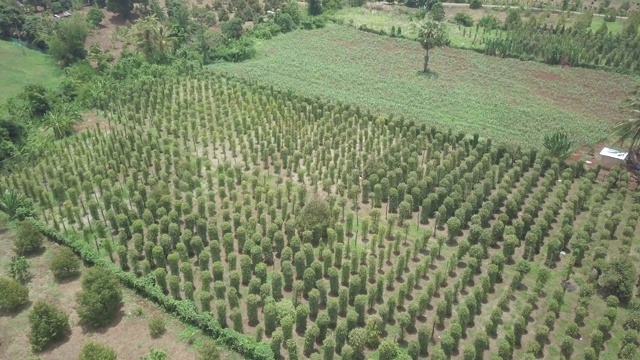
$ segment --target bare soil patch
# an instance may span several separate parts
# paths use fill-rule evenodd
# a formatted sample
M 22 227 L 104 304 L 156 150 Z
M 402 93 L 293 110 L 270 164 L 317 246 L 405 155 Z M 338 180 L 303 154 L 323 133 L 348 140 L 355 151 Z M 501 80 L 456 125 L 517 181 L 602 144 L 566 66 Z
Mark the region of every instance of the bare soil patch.
M 360 46 L 360 42 L 356 40 L 349 40 L 335 39 L 337 40 L 333 41 L 341 47 L 347 49 L 352 49 L 356 48 Z
M 583 160 L 587 169 L 593 168 L 599 165 L 602 165 L 602 157 L 600 154 L 601 150 L 605 147 L 611 146 L 611 142 L 602 142 L 590 147 L 586 146 L 580 147 L 575 153 L 568 158 L 565 162 L 569 164 Z M 630 176 L 630 180 L 628 185 L 629 189 L 634 190 L 637 188 L 637 180 L 635 176 Z M 607 178 L 610 170 L 602 169 L 599 174 L 599 179 L 603 180 Z
M 103 116 L 92 111 L 88 111 L 82 114 L 83 122 L 79 123 L 74 126 L 74 132 L 80 133 L 89 130 L 100 129 L 105 130 L 109 130 L 110 126 L 108 120 Z
M 548 81 L 560 81 L 564 79 L 560 76 L 560 75 L 542 71 L 537 71 L 532 74 L 533 78 L 534 77 L 541 80 Z
M 117 59 L 122 51 L 126 48 L 127 44 L 118 32 L 120 27 L 128 27 L 134 20 L 133 18 L 129 19 L 125 19 L 120 15 L 110 12 L 105 9 L 101 9 L 105 15 L 105 18 L 99 26 L 99 27 L 91 32 L 86 42 L 86 48 L 89 49 L 92 45 L 97 44 L 104 50 L 109 52 Z M 85 14 L 92 8 L 90 7 L 84 7 L 81 12 Z

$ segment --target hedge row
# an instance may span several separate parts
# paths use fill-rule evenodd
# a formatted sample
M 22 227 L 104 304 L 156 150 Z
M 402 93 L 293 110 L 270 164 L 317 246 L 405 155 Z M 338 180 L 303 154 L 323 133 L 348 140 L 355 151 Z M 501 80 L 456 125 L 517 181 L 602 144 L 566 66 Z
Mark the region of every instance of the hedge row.
M 176 300 L 164 294 L 155 284 L 153 277 L 138 278 L 131 273 L 123 271 L 113 263 L 100 257 L 94 250 L 87 247 L 85 243 L 71 240 L 37 220 L 27 219 L 39 228 L 48 239 L 59 244 L 70 247 L 86 264 L 103 267 L 114 273 L 124 285 L 146 298 L 161 306 L 165 311 L 174 315 L 184 322 L 200 329 L 206 334 L 218 339 L 225 346 L 237 352 L 247 359 L 266 360 L 275 359 L 269 345 L 263 342 L 258 342 L 253 338 L 239 333 L 231 329 L 223 328 L 211 314 L 199 312 L 192 301 L 184 300 Z

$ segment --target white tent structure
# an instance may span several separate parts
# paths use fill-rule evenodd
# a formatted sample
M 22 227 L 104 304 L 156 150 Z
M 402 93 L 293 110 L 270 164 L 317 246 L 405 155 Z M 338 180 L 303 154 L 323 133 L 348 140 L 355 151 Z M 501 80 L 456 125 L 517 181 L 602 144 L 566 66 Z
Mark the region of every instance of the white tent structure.
M 600 151 L 601 159 L 601 165 L 603 169 L 609 170 L 624 163 L 628 155 L 628 152 L 622 152 L 618 150 L 611 148 L 605 147 Z

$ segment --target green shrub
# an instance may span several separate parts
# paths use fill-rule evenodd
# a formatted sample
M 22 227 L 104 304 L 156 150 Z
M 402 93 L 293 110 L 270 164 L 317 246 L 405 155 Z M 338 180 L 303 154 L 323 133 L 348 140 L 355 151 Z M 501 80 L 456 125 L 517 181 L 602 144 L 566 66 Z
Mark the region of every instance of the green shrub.
M 63 246 L 53 251 L 53 253 L 49 265 L 50 270 L 52 271 L 56 279 L 64 279 L 78 275 L 81 263 L 80 259 L 76 257 L 76 256 L 70 248 Z
M 87 13 L 86 18 L 87 21 L 92 27 L 97 28 L 100 23 L 105 18 L 104 14 L 102 10 L 94 7 Z
M 165 360 L 169 357 L 166 351 L 161 349 L 151 349 L 150 353 L 142 357 L 141 360 Z
M 55 14 L 59 14 L 63 12 L 64 10 L 61 4 L 61 3 L 56 1 L 51 3 L 51 11 Z
M 203 341 L 198 350 L 200 360 L 220 360 L 220 354 L 218 348 L 213 340 L 208 339 Z
M 100 327 L 108 324 L 114 319 L 122 304 L 122 291 L 119 283 L 116 277 L 106 269 L 95 267 L 90 269 L 83 275 L 82 282 L 82 291 L 77 294 L 76 298 L 78 305 L 77 311 L 82 323 L 92 327 Z
M 243 27 L 244 21 L 238 17 L 234 17 L 233 19 L 226 21 L 221 24 L 222 33 L 229 38 L 236 39 L 240 38 L 244 31 Z
M 301 210 L 296 220 L 298 229 L 301 233 L 308 231 L 311 233 L 310 240 L 313 246 L 317 246 L 321 240 L 327 238 L 327 229 L 331 228 L 331 209 L 328 203 L 324 200 L 317 198 L 313 198 L 308 201 Z M 303 241 L 308 239 L 303 237 Z
M 19 255 L 27 255 L 32 254 L 40 250 L 43 244 L 44 238 L 38 228 L 30 222 L 26 221 L 23 221 L 18 224 L 16 235 L 14 242 L 14 250 Z
M 453 21 L 457 24 L 459 24 L 466 27 L 470 27 L 473 26 L 474 21 L 473 20 L 468 14 L 462 13 L 457 13 L 454 17 Z
M 22 256 L 14 256 L 8 265 L 8 272 L 11 277 L 18 282 L 23 283 L 27 281 L 31 276 L 29 272 L 30 264 L 26 258 Z
M 478 26 L 486 28 L 488 30 L 492 30 L 497 29 L 502 27 L 500 20 L 494 15 L 489 14 L 491 15 L 486 15 L 479 19 L 478 22 Z
M 481 0 L 470 0 L 470 8 L 473 9 L 480 9 L 482 6 L 483 5 Z
M 562 161 L 566 160 L 572 153 L 573 143 L 568 137 L 567 133 L 557 131 L 550 134 L 545 135 L 543 144 L 549 155 L 554 158 L 558 159 Z
M 153 338 L 157 338 L 164 334 L 166 331 L 166 325 L 165 321 L 162 317 L 158 316 L 153 316 L 149 321 L 148 325 L 151 337 Z
M 35 214 L 32 201 L 13 190 L 6 189 L 0 196 L 0 210 L 7 215 L 0 217 L 0 223 L 4 227 L 9 219 L 18 220 L 22 220 Z M 49 105 L 45 95 L 46 89 L 39 85 L 27 85 L 22 96 L 26 98 L 32 106 L 31 112 L 36 116 L 44 115 L 49 109 Z
M 0 277 L 0 310 L 14 312 L 23 305 L 27 303 L 29 292 L 28 288 L 12 278 Z
M 39 352 L 43 350 L 52 342 L 60 340 L 66 337 L 71 332 L 68 314 L 49 303 L 41 301 L 35 304 L 29 315 L 29 320 L 31 328 L 29 339 L 33 352 Z
M 434 21 L 443 21 L 445 17 L 445 11 L 443 6 L 441 2 L 436 2 L 432 7 L 430 13 L 431 11 L 431 16 Z
M 521 25 L 522 22 L 520 12 L 518 9 L 512 9 L 508 10 L 507 16 L 505 20 L 504 27 L 505 30 L 510 30 L 515 28 Z
M 81 350 L 78 360 L 117 360 L 117 353 L 111 348 L 105 345 L 91 341 L 84 344 Z

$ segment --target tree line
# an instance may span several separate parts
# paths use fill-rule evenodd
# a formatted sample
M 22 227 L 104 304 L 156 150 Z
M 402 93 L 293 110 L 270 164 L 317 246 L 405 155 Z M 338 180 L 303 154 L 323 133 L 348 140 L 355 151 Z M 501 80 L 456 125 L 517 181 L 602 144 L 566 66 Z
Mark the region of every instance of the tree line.
M 554 65 L 560 65 L 610 68 L 626 72 L 640 72 L 640 36 L 638 36 L 638 25 L 640 25 L 640 14 L 634 12 L 630 16 L 620 33 L 609 32 L 606 22 L 595 32 L 590 29 L 590 18 L 586 27 L 579 20 L 573 27 L 567 27 L 559 24 L 555 26 L 540 23 L 534 20 L 523 22 L 516 21 L 512 22 L 508 30 L 495 36 L 485 36 L 485 54 L 494 56 L 519 58 L 523 60 L 532 60 Z

